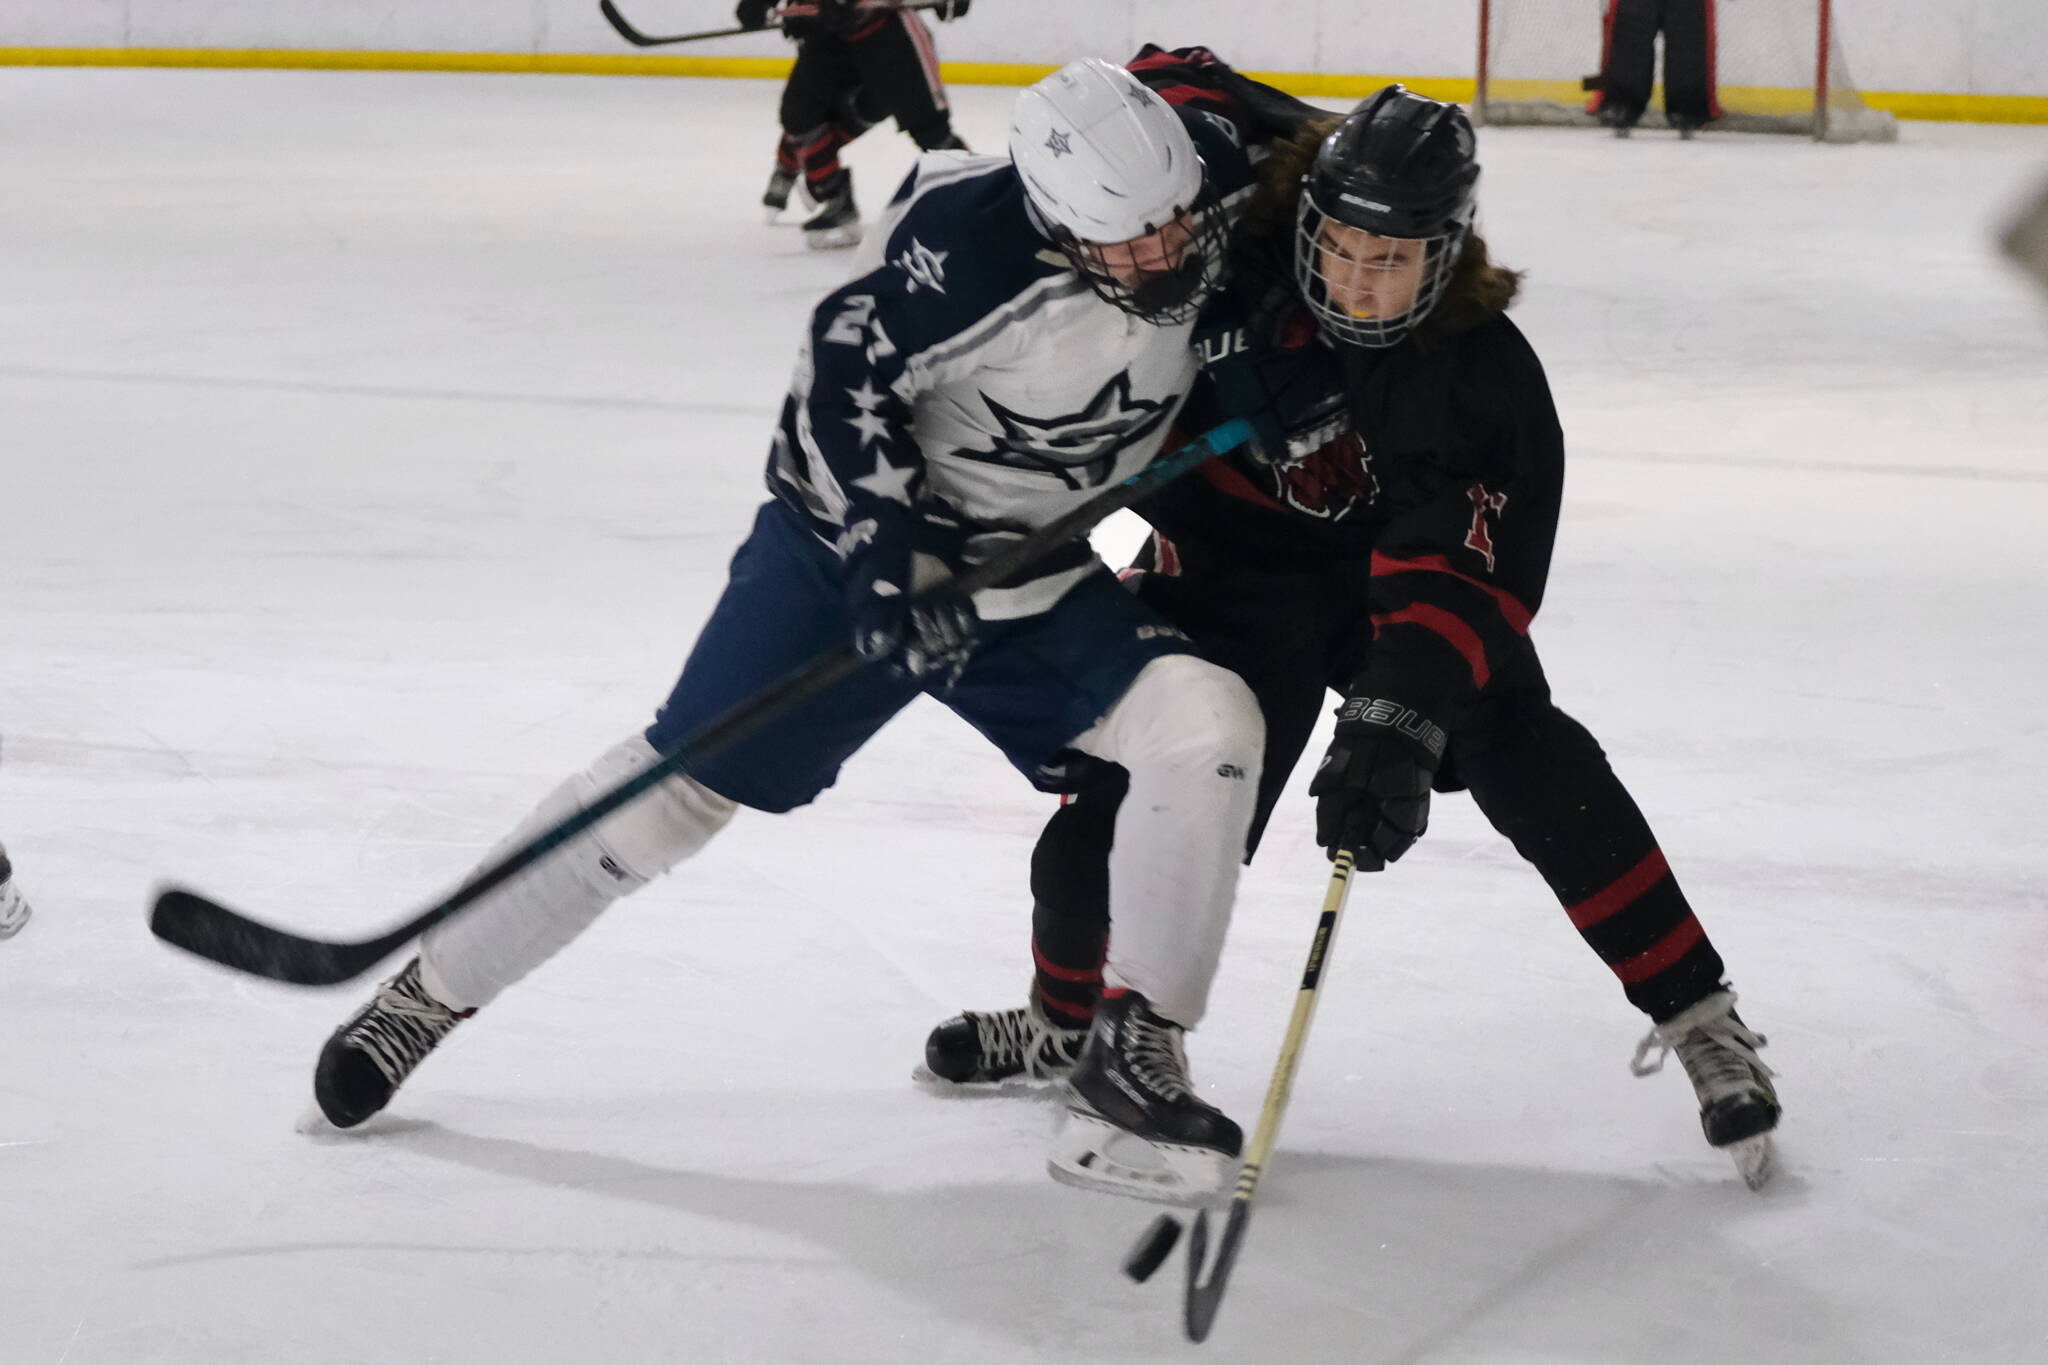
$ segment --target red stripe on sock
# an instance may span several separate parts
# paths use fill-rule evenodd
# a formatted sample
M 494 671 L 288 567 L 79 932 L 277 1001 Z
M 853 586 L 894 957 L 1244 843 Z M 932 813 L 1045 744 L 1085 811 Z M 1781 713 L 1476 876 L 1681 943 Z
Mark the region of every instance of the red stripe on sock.
M 1615 975 L 1625 985 L 1641 983 L 1673 965 L 1704 937 L 1703 927 L 1694 915 L 1689 915 L 1685 921 L 1650 949 L 1621 963 L 1611 965 Z
M 1040 1006 L 1049 1012 L 1071 1019 L 1084 1026 L 1092 1021 L 1095 1012 L 1093 1007 L 1077 1005 L 1045 995 L 1041 992 L 1038 998 Z
M 1653 847 L 1649 855 L 1611 884 L 1587 899 L 1567 908 L 1567 914 L 1578 929 L 1585 930 L 1626 908 L 1669 873 L 1668 864 L 1660 848 Z
M 1054 963 L 1046 957 L 1034 942 L 1032 949 L 1035 963 L 1039 971 L 1053 979 L 1083 985 L 1099 985 L 1102 979 L 1100 964 L 1089 970 L 1079 970 L 1062 966 Z

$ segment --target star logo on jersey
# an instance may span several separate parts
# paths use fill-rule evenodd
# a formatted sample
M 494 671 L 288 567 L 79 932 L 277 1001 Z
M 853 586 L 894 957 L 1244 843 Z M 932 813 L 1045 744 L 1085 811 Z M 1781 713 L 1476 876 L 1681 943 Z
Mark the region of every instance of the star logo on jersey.
M 909 280 L 905 288 L 906 294 L 916 292 L 921 286 L 937 293 L 944 294 L 944 262 L 950 253 L 932 251 L 913 237 L 907 248 L 894 263 L 905 272 Z
M 914 467 L 898 467 L 889 463 L 885 454 L 878 450 L 873 473 L 851 480 L 852 485 L 876 497 L 888 499 L 909 506 L 912 500 L 908 489 L 919 479 L 920 471 Z
M 1055 158 L 1071 154 L 1071 142 L 1070 135 L 1055 128 L 1049 132 L 1049 136 L 1044 144 L 1053 154 Z
M 1121 452 L 1159 427 L 1171 411 L 1164 402 L 1132 398 L 1130 372 L 1124 371 L 1111 378 L 1078 411 L 1042 418 L 1012 410 L 983 393 L 983 401 L 1002 429 L 989 452 L 961 451 L 962 456 L 986 458 L 1010 466 L 1054 474 L 1072 489 L 1096 487 L 1107 481 Z

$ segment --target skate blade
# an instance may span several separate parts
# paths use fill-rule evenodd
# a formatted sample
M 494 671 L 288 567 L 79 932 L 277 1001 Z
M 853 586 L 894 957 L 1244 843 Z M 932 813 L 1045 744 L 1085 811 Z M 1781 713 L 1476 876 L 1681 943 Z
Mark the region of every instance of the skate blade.
M 1070 1109 L 1053 1139 L 1046 1161 L 1049 1175 L 1068 1186 L 1187 1208 L 1204 1207 L 1221 1195 L 1236 1172 L 1236 1159 L 1212 1149 L 1147 1141 L 1092 1114 Z
M 293 1131 L 304 1136 L 330 1138 L 354 1135 L 359 1130 L 345 1130 L 334 1125 L 320 1108 L 317 1102 L 309 1103 L 293 1125 Z
M 861 227 L 857 224 L 842 227 L 823 229 L 806 229 L 804 236 L 806 248 L 813 250 L 837 250 L 855 246 L 861 241 Z
M 1771 1135 L 1765 1133 L 1733 1143 L 1723 1149 L 1730 1157 L 1746 1185 L 1752 1190 L 1761 1190 L 1770 1180 L 1776 1169 L 1775 1147 Z

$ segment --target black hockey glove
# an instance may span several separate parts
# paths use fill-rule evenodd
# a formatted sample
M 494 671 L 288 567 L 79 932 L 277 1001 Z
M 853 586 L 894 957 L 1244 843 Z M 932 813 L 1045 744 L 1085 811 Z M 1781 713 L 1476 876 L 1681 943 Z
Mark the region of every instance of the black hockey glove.
M 913 596 L 912 585 L 917 579 L 941 577 L 956 563 L 963 540 L 960 526 L 945 514 L 928 509 L 898 521 L 885 515 L 876 522 L 870 539 L 847 560 L 845 590 L 855 650 L 868 661 L 886 660 L 909 677 L 921 679 L 963 666 L 975 643 L 979 621 L 968 598 L 947 591 L 944 585 Z M 920 576 L 912 566 L 921 559 L 928 571 Z
M 770 26 L 768 17 L 775 4 L 775 0 L 739 0 L 735 10 L 735 17 L 740 26 L 748 30 L 764 29 Z
M 972 0 L 940 0 L 933 11 L 941 23 L 963 17 L 968 13 Z
M 883 581 L 878 579 L 869 589 L 864 600 L 854 604 L 855 651 L 870 661 L 889 661 L 892 666 L 913 679 L 924 679 L 963 667 L 976 642 L 979 620 L 970 600 L 941 587 L 912 598 L 901 593 L 877 591 Z
M 1317 839 L 1333 859 L 1338 848 L 1353 848 L 1359 868 L 1376 871 L 1403 855 L 1426 830 L 1431 785 L 1444 753 L 1445 731 L 1413 709 L 1392 701 L 1357 695 L 1341 704 L 1333 740 L 1311 784 L 1309 793 L 1317 799 Z

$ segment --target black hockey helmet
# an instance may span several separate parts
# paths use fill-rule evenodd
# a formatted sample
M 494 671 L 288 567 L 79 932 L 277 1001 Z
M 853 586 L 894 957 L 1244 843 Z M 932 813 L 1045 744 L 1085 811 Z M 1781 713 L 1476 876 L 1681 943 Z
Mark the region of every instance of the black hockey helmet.
M 1332 337 L 1368 346 L 1394 345 L 1433 308 L 1447 283 L 1475 210 L 1474 188 L 1479 175 L 1474 134 L 1467 116 L 1457 105 L 1420 96 L 1397 84 L 1386 87 L 1363 102 L 1324 140 L 1303 180 L 1297 232 L 1297 278 L 1307 299 Z M 1333 223 L 1381 238 L 1425 243 L 1426 274 L 1410 305 L 1399 316 L 1362 318 L 1332 305 L 1322 284 L 1322 255 L 1326 227 Z

